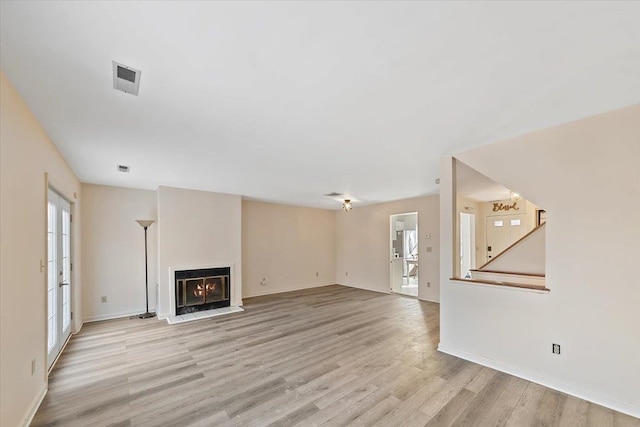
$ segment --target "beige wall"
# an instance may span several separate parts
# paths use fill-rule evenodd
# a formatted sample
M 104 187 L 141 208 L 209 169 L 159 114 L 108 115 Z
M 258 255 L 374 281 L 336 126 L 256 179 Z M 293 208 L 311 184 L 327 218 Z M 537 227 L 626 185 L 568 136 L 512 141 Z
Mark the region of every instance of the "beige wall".
M 73 203 L 72 207 L 73 221 L 72 225 L 73 289 L 74 332 L 81 328 L 80 285 L 80 183 L 5 75 L 0 72 L 0 234 L 1 238 L 0 273 L 0 426 L 20 426 L 35 408 L 46 386 L 46 267 L 41 272 L 40 265 L 46 262 L 46 207 L 47 199 L 45 173 L 56 190 Z M 31 363 L 35 359 L 36 373 L 31 376 Z
M 441 290 L 441 350 L 509 372 L 636 416 L 640 416 L 640 291 L 636 274 L 640 251 L 640 167 L 640 106 L 636 105 L 461 153 L 455 156 L 498 183 L 517 190 L 526 198 L 545 208 L 548 216 L 546 235 L 546 281 L 551 293 L 545 294 L 449 281 L 452 272 L 453 192 L 451 159 L 443 161 L 441 179 L 441 231 L 442 235 Z M 561 344 L 561 355 L 551 353 L 551 343 Z M 592 200 L 587 210 L 581 200 Z
M 82 239 L 83 257 L 82 282 L 84 286 L 83 299 L 83 313 L 85 321 L 99 320 L 130 315 L 145 312 L 144 229 L 134 220 L 141 219 L 157 219 L 156 192 L 143 190 L 98 185 L 82 184 L 83 206 Z M 148 228 L 149 293 L 149 309 L 155 311 L 157 275 L 157 222 Z M 100 302 L 102 295 L 107 297 L 107 303 Z
M 336 218 L 335 211 L 258 202 L 243 200 L 242 205 L 242 235 L 243 293 L 245 297 L 281 292 L 335 283 Z M 267 284 L 260 284 L 264 278 Z
M 336 211 L 336 283 L 381 292 L 390 292 L 390 215 L 412 212 L 418 212 L 419 283 L 419 298 L 431 301 L 439 301 L 439 196 L 429 196 L 353 208 L 349 213 Z M 430 240 L 425 238 L 426 234 L 431 234 Z M 432 252 L 427 252 L 427 247 L 431 248 Z
M 232 305 L 241 305 L 242 284 L 241 239 L 241 196 L 160 186 L 158 190 L 158 249 L 159 317 L 163 318 L 169 316 L 175 309 L 174 282 L 170 269 L 176 268 L 183 269 L 231 266 Z

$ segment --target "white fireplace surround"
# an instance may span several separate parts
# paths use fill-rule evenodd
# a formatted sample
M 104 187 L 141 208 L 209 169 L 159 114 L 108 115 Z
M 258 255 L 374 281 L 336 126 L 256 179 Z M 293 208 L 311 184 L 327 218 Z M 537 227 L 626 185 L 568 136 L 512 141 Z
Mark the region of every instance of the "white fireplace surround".
M 175 272 L 178 271 L 204 269 L 224 268 L 229 267 L 230 269 L 230 303 L 231 307 L 242 307 L 242 293 L 241 284 L 238 278 L 238 269 L 236 263 L 218 263 L 220 264 L 202 265 L 172 266 L 168 268 L 168 283 L 172 285 L 164 291 L 167 293 L 163 295 L 163 291 L 161 288 L 159 298 L 162 299 L 168 300 L 170 310 L 169 313 L 158 313 L 158 319 L 164 319 L 176 316 L 175 299 Z

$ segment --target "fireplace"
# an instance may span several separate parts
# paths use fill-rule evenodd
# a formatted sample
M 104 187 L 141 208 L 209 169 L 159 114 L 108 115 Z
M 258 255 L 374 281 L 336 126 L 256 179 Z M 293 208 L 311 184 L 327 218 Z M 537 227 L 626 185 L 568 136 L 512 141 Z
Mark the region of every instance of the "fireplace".
M 222 268 L 213 268 L 175 271 L 175 289 L 176 315 L 179 315 L 217 308 L 230 306 L 230 267 L 224 267 Z

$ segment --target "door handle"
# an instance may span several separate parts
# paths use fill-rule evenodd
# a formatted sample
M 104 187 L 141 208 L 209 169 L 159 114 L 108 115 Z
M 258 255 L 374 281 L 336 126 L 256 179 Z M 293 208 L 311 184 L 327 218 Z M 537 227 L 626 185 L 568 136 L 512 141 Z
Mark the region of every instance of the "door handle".
M 59 287 L 66 286 L 70 286 L 70 284 L 68 283 L 61 282 L 60 284 L 59 282 Z

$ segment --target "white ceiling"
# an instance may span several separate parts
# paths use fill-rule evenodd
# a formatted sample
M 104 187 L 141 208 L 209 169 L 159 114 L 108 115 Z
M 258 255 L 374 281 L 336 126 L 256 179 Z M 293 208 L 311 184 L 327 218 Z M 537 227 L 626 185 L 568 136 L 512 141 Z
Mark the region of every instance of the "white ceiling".
M 458 196 L 478 202 L 488 202 L 509 199 L 512 191 L 499 184 L 460 161 L 456 162 L 456 192 Z
M 341 204 L 322 195 L 332 191 L 345 193 L 363 204 L 435 193 L 441 155 L 640 102 L 640 2 L 182 2 L 1 2 L 0 64 L 82 182 L 152 189 L 165 185 L 239 194 L 256 199 L 339 209 Z M 112 89 L 112 60 L 143 70 L 138 98 Z M 116 164 L 130 165 L 130 174 L 117 173 Z

